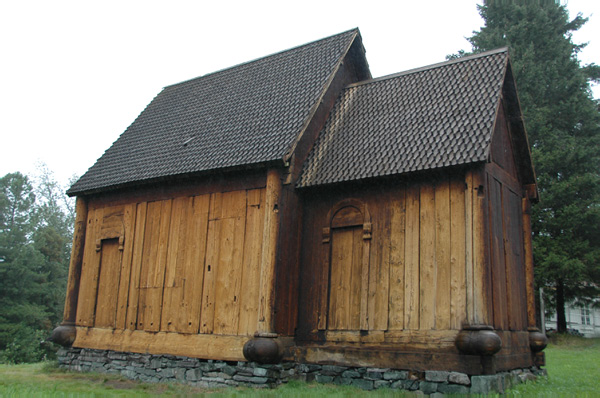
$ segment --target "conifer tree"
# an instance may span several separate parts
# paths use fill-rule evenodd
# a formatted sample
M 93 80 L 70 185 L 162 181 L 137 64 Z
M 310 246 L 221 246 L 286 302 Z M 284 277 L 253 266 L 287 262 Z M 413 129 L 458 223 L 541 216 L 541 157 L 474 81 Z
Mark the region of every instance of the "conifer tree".
M 28 177 L 20 173 L 10 173 L 0 179 L 0 362 L 34 362 L 53 354 L 55 347 L 40 344 L 61 320 L 69 258 L 72 218 L 68 210 L 58 202 L 64 197 L 63 189 L 53 179 L 51 173 L 46 170 L 33 185 Z

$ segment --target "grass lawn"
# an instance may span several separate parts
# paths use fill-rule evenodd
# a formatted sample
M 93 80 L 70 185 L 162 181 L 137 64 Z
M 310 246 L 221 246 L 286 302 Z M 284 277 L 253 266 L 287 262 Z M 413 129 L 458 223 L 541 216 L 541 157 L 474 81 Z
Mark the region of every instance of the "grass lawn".
M 276 397 L 280 396 L 303 397 L 353 397 L 357 396 L 380 397 L 411 397 L 416 395 L 401 391 L 382 390 L 366 392 L 350 387 L 293 382 L 273 390 L 262 390 L 245 388 L 209 390 L 196 388 L 177 384 L 150 384 L 131 381 L 117 376 L 101 374 L 65 372 L 56 368 L 55 363 L 45 363 L 18 365 L 0 365 L 0 397 L 24 396 L 43 397 L 98 397 L 131 396 L 149 397 L 163 395 L 170 396 L 193 397 L 206 396 L 215 397 Z M 600 397 L 600 339 L 585 339 L 568 336 L 560 336 L 553 339 L 546 351 L 548 379 L 541 379 L 535 382 L 517 386 L 508 392 L 508 397 L 567 397 L 576 396 Z
M 513 397 L 600 397 L 600 339 L 586 339 L 567 335 L 567 336 L 554 336 L 545 351 L 548 375 L 548 379 L 540 379 L 535 382 L 516 386 L 507 395 Z

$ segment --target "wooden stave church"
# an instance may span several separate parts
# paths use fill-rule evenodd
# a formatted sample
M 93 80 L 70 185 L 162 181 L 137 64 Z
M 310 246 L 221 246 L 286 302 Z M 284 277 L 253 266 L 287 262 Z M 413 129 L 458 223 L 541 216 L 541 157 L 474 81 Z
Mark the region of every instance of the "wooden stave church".
M 77 213 L 63 324 L 55 330 L 55 340 L 75 347 L 229 360 L 286 361 L 423 370 L 451 370 L 477 375 L 543 364 L 544 336 L 536 329 L 529 205 L 537 200 L 535 177 L 507 49 L 501 49 L 372 80 L 359 31 L 353 30 L 165 88 L 92 168 L 67 193 L 77 197 Z

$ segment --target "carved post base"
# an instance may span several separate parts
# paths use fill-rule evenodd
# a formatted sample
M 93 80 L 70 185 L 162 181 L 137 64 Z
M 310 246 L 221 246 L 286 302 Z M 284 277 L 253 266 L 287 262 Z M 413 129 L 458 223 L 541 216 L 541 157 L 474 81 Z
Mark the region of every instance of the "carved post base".
M 544 366 L 546 365 L 545 358 L 545 353 L 543 352 L 538 352 L 533 354 L 533 361 L 535 366 L 538 367 Z
M 470 325 L 464 327 L 456 337 L 455 344 L 459 351 L 464 354 L 477 355 L 481 357 L 482 374 L 496 374 L 495 358 L 492 356 L 497 353 L 502 347 L 502 342 L 499 336 L 493 331 L 493 327 L 486 325 Z
M 76 337 L 76 329 L 74 325 L 62 324 L 53 330 L 51 337 L 47 340 L 57 344 L 58 344 L 64 347 L 71 347 Z
M 256 333 L 254 338 L 245 343 L 243 350 L 243 355 L 247 360 L 257 362 L 263 364 L 272 364 L 279 363 L 283 356 L 283 347 L 281 343 L 278 339 L 276 333 L 264 333 L 260 334 Z
M 536 328 L 529 328 L 529 342 L 531 350 L 535 353 L 543 351 L 546 348 L 548 341 L 547 337 L 540 331 Z
M 529 342 L 532 354 L 534 365 L 538 367 L 545 366 L 545 355 L 542 351 L 546 348 L 548 341 L 547 337 L 540 331 L 536 328 L 529 328 Z

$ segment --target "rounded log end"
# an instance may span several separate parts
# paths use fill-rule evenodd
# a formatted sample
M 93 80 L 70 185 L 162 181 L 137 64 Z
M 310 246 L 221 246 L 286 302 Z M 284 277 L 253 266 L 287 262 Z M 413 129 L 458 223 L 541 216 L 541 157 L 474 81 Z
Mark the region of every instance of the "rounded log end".
M 502 345 L 501 339 L 494 331 L 487 328 L 479 328 L 477 329 L 464 329 L 459 332 L 455 341 L 455 345 L 460 352 L 464 354 L 488 356 L 491 356 L 495 354 L 501 349 Z
M 529 334 L 529 342 L 531 350 L 535 353 L 543 351 L 546 347 L 548 343 L 548 340 L 545 334 L 544 334 L 539 331 L 531 331 Z
M 283 349 L 277 338 L 256 337 L 246 342 L 243 348 L 243 355 L 247 360 L 257 362 L 263 364 L 275 364 L 280 362 L 283 356 Z
M 75 340 L 76 334 L 76 330 L 75 326 L 71 326 L 61 325 L 54 329 L 51 335 L 47 340 L 60 345 L 64 347 L 70 347 Z

